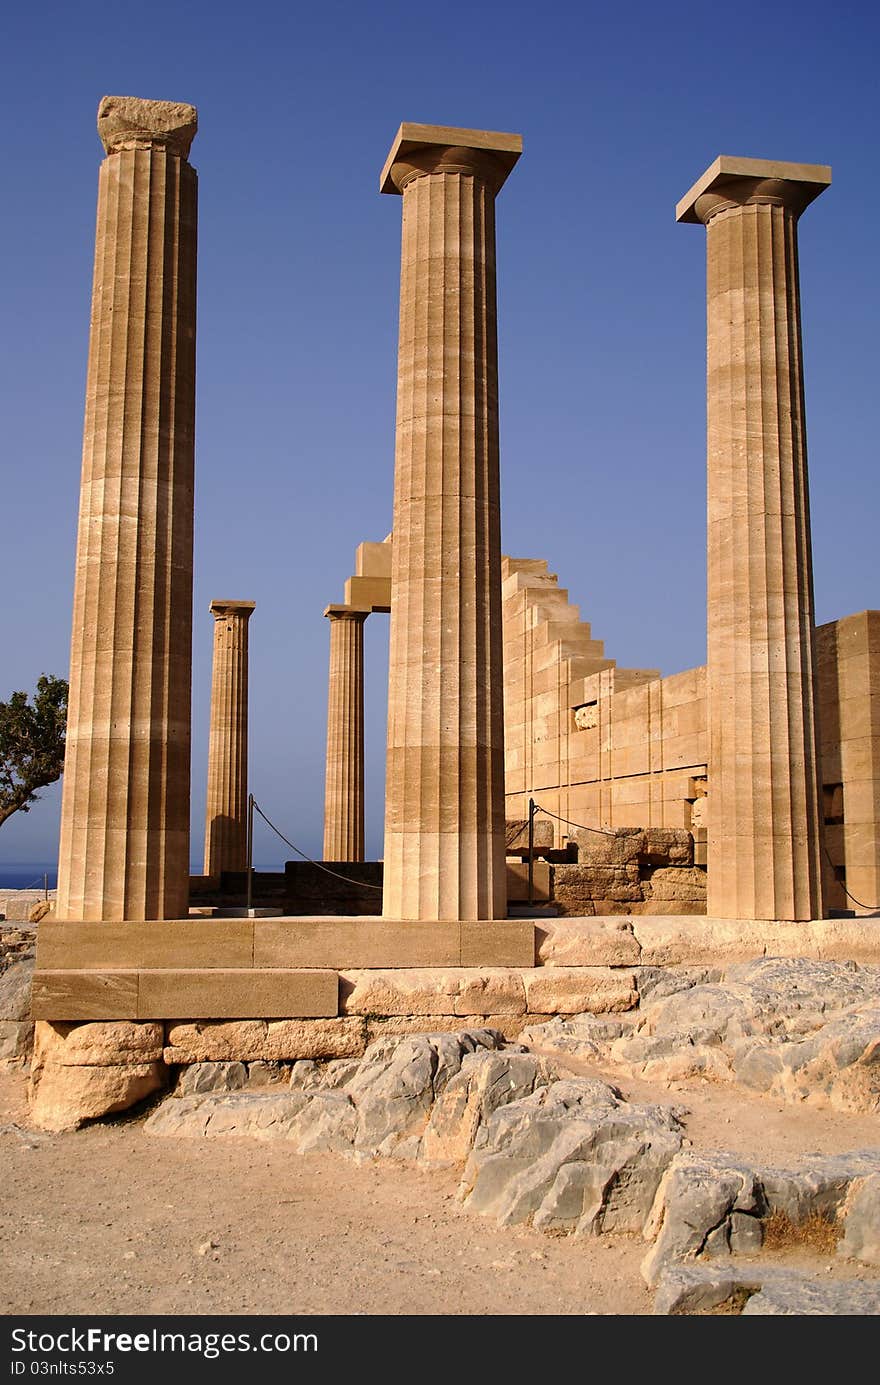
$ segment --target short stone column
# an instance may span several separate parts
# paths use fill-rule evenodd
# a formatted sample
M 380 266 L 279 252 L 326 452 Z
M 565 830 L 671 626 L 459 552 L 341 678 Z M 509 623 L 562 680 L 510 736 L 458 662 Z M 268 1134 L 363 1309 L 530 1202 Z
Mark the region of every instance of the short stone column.
M 188 913 L 197 179 L 187 157 L 198 119 L 193 106 L 106 96 L 99 106 L 98 127 L 107 155 L 100 171 L 71 658 L 69 711 L 59 857 L 57 917 L 69 920 L 152 920 L 184 916 Z
M 204 874 L 214 876 L 224 870 L 241 871 L 247 867 L 248 718 L 248 644 L 249 620 L 256 604 L 251 601 L 213 601 L 208 609 L 214 618 L 214 631 L 204 857 Z
M 504 918 L 506 914 L 503 704 L 494 202 L 522 147 L 519 135 L 406 124 L 401 126 L 381 176 L 381 191 L 403 195 L 402 256 L 392 571 L 383 912 L 387 919 L 438 920 Z
M 708 316 L 708 698 L 709 738 L 708 914 L 749 919 L 805 920 L 822 916 L 818 745 L 815 703 L 814 624 L 796 228 L 801 211 L 831 182 L 829 168 L 724 157 L 717 159 L 677 207 L 677 219 L 706 224 Z
M 364 857 L 364 715 L 363 636 L 366 611 L 343 605 L 331 605 L 323 612 L 330 622 L 330 652 L 326 759 L 323 858 L 328 861 L 362 861 Z

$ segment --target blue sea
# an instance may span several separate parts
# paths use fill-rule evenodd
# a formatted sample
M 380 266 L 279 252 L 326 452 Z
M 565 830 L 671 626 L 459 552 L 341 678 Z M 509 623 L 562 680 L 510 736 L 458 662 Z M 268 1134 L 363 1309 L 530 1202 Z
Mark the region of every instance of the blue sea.
M 48 889 L 55 889 L 57 884 L 57 863 L 37 862 L 35 863 L 0 863 L 0 889 L 40 889 L 44 887 L 44 877 L 48 876 Z
M 48 889 L 55 889 L 57 885 L 57 863 L 37 862 L 35 863 L 0 863 L 0 889 L 42 889 L 44 885 L 44 876 L 48 877 Z M 254 864 L 255 872 L 284 872 L 284 862 L 275 862 L 271 864 Z M 191 870 L 193 875 L 201 872 L 201 863 L 193 863 Z

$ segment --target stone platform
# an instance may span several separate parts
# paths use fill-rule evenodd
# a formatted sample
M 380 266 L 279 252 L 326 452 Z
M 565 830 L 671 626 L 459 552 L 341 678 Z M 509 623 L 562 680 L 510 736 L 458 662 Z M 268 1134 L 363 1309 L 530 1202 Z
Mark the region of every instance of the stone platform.
M 628 1008 L 623 992 L 636 998 L 632 972 L 647 967 L 716 966 L 770 956 L 801 957 L 830 961 L 880 962 L 880 918 L 822 920 L 805 923 L 730 920 L 688 916 L 612 918 L 467 922 L 397 922 L 372 918 L 301 918 L 184 920 L 159 923 L 43 923 L 39 930 L 33 992 L 33 1018 L 64 1023 L 103 1020 L 331 1019 L 340 1015 L 502 1017 Z

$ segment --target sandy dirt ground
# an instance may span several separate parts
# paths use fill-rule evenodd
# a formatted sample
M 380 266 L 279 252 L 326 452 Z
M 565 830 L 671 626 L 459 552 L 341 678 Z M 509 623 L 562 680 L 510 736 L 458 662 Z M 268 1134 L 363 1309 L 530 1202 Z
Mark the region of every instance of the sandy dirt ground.
M 529 1229 L 502 1229 L 462 1208 L 454 1197 L 459 1174 L 384 1161 L 361 1165 L 330 1154 L 296 1156 L 280 1141 L 159 1139 L 143 1133 L 143 1112 L 92 1125 L 74 1134 L 48 1135 L 28 1129 L 24 1069 L 11 1066 L 0 1072 L 0 1310 L 5 1314 L 258 1314 L 643 1315 L 652 1312 L 652 1298 L 638 1272 L 647 1245 L 636 1237 L 552 1238 Z M 644 1083 L 619 1083 L 626 1097 L 688 1106 L 687 1135 L 695 1147 L 722 1148 L 782 1164 L 806 1153 L 880 1147 L 877 1119 L 781 1106 L 704 1083 L 659 1090 Z M 854 1263 L 795 1249 L 775 1252 L 772 1258 L 835 1278 L 870 1274 Z

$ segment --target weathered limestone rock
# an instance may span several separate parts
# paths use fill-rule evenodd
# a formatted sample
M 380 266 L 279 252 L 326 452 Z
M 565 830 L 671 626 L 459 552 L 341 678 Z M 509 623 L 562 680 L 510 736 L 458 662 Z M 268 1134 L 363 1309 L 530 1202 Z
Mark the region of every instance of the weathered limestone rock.
M 351 607 L 330 605 L 324 613 L 330 622 L 330 653 L 324 815 L 323 859 L 327 861 L 364 861 L 364 725 L 363 628 L 368 612 Z
M 792 1274 L 788 1276 L 764 1277 L 760 1291 L 749 1297 L 742 1311 L 743 1316 L 766 1315 L 812 1315 L 835 1316 L 876 1315 L 880 1312 L 880 1288 L 875 1282 L 849 1281 L 841 1282 L 814 1280 Z
M 153 1022 L 105 1021 L 74 1024 L 39 1021 L 35 1025 L 34 1066 L 35 1073 L 44 1064 L 50 1063 L 67 1066 L 107 1066 L 161 1062 L 163 1058 L 163 1024 Z
M 655 966 L 686 965 L 722 966 L 767 957 L 798 958 L 866 964 L 880 963 L 880 920 L 869 919 L 817 920 L 805 923 L 790 923 L 768 920 L 638 916 L 631 919 L 634 935 L 641 949 L 641 964 Z
M 87 1120 L 127 1109 L 164 1086 L 167 1078 L 167 1070 L 161 1062 L 92 1066 L 48 1063 L 42 1069 L 31 1098 L 30 1119 L 38 1128 L 58 1132 L 77 1129 Z
M 657 1191 L 656 1201 L 644 1230 L 645 1239 L 657 1238 L 642 1265 L 643 1277 L 653 1286 L 669 1264 L 700 1257 L 754 1252 L 762 1244 L 761 1218 L 778 1211 L 795 1225 L 816 1215 L 838 1226 L 850 1191 L 863 1187 L 866 1181 L 880 1174 L 880 1149 L 832 1156 L 808 1155 L 800 1167 L 789 1169 L 755 1166 L 728 1152 L 684 1151 L 671 1163 Z
M 180 1097 L 214 1092 L 239 1090 L 248 1084 L 248 1068 L 241 1062 L 194 1063 L 182 1071 L 176 1091 Z
M 761 1207 L 759 1190 L 754 1171 L 730 1154 L 720 1153 L 710 1155 L 682 1152 L 671 1162 L 657 1190 L 656 1200 L 644 1229 L 645 1239 L 657 1239 L 642 1264 L 642 1275 L 653 1288 L 667 1263 L 695 1258 L 704 1253 L 712 1255 L 729 1254 L 731 1250 L 732 1213 L 741 1213 L 757 1222 Z M 760 1246 L 760 1229 L 755 1229 L 755 1239 Z M 740 1239 L 744 1238 L 744 1228 L 737 1226 Z
M 378 1041 L 370 1046 L 357 1073 L 346 1085 L 345 1091 L 357 1107 L 357 1131 L 354 1148 L 364 1153 L 388 1154 L 411 1137 L 421 1137 L 434 1102 L 459 1070 L 465 1055 L 479 1049 L 495 1049 L 503 1043 L 501 1036 L 491 1030 L 465 1030 L 452 1034 L 438 1034 Z
M 838 1248 L 840 1254 L 854 1258 L 875 1266 L 880 1266 L 880 1171 L 852 1184 L 842 1215 L 844 1219 L 844 1234 Z
M 774 1167 L 759 1167 L 758 1176 L 761 1186 L 763 1203 L 768 1213 L 781 1212 L 793 1223 L 804 1221 L 815 1214 L 837 1224 L 845 1214 L 844 1206 L 851 1191 L 863 1185 L 864 1181 L 880 1172 L 880 1149 L 860 1151 L 852 1151 L 837 1155 L 811 1155 L 796 1169 L 782 1169 Z
M 34 1026 L 30 1018 L 31 983 L 34 967 L 34 958 L 25 956 L 12 962 L 0 975 L 0 1059 L 13 1059 L 25 1057 L 31 1052 Z
M 198 120 L 193 106 L 106 96 L 99 107 L 98 127 L 107 151 L 100 173 L 71 656 L 69 707 L 60 839 L 57 916 L 66 920 L 144 920 L 186 917 L 188 906 L 197 178 L 186 157 Z
M 419 1158 L 428 1163 L 462 1163 L 470 1153 L 479 1127 L 501 1106 L 531 1094 L 536 1087 L 547 1085 L 553 1078 L 552 1070 L 539 1058 L 531 1054 L 507 1051 L 493 1052 L 479 1050 L 464 1057 L 460 1069 L 437 1099 L 421 1142 Z
M 630 1010 L 638 1003 L 635 975 L 632 971 L 616 968 L 588 967 L 540 968 L 522 971 L 528 1012 L 576 1014 L 585 1011 L 596 1013 L 618 1012 Z
M 555 1082 L 496 1110 L 479 1129 L 463 1177 L 459 1195 L 469 1209 L 494 1216 L 502 1226 L 530 1220 L 543 1230 L 597 1234 L 604 1230 L 632 1231 L 641 1229 L 666 1166 L 682 1145 L 675 1114 L 663 1108 L 625 1103 L 610 1085 L 596 1080 L 578 1079 Z
M 522 1030 L 519 1037 L 521 1042 L 532 1049 L 555 1055 L 589 1058 L 605 1054 L 610 1043 L 631 1032 L 637 1018 L 632 1015 L 614 1019 L 588 1014 L 568 1016 L 557 1016 L 544 1023 L 531 1023 Z
M 757 1264 L 742 1266 L 728 1263 L 721 1266 L 674 1265 L 664 1269 L 656 1289 L 654 1315 L 704 1313 L 742 1303 L 741 1315 L 873 1315 L 880 1312 L 880 1290 L 876 1284 L 856 1280 L 840 1281 L 812 1278 L 798 1271 Z
M 401 126 L 382 175 L 382 191 L 403 193 L 403 223 L 393 535 L 383 913 L 387 919 L 494 919 L 506 917 L 503 697 L 494 208 L 495 197 L 522 149 L 519 136 L 406 124 Z
M 542 921 L 537 933 L 538 943 L 538 959 L 542 966 L 630 966 L 639 963 L 641 950 L 634 933 L 631 919 L 573 918 Z
M 30 1021 L 16 1021 L 0 1020 L 0 1060 L 28 1058 L 32 1052 L 34 1024 Z
M 518 1015 L 526 1012 L 526 1000 L 522 977 L 518 971 L 499 969 L 452 968 L 408 969 L 398 970 L 345 971 L 340 973 L 340 1009 L 346 1014 L 415 1016 L 444 1014 L 460 1016 L 480 1015 L 489 1013 Z
M 76 1129 L 86 1120 L 128 1108 L 165 1085 L 168 1072 L 162 1060 L 162 1024 L 102 1021 L 77 1025 L 36 1022 L 30 1087 L 31 1119 L 40 1128 L 56 1131 Z
M 693 866 L 674 866 L 656 869 L 645 883 L 644 887 L 647 898 L 651 901 L 652 906 L 659 902 L 670 903 L 686 903 L 692 905 L 700 904 L 705 911 L 707 874 L 704 870 Z
M 385 1017 L 371 1016 L 366 1019 L 367 1042 L 371 1044 L 380 1039 L 392 1036 L 447 1032 L 456 1032 L 460 1030 L 462 1017 L 455 1015 L 426 1015 L 422 1016 L 395 1016 Z M 524 1026 L 548 1019 L 549 1015 L 532 1015 L 525 1013 L 518 1015 L 492 1014 L 472 1015 L 467 1017 L 471 1027 L 496 1031 L 507 1040 L 516 1040 Z
M 164 1057 L 168 1064 L 185 1064 L 209 1061 L 268 1061 L 359 1056 L 367 1045 L 365 1023 L 360 1016 L 323 1019 L 209 1021 L 169 1024 Z
M 388 1038 L 372 1045 L 359 1063 L 334 1064 L 321 1073 L 315 1065 L 304 1065 L 285 1093 L 271 1094 L 240 1092 L 229 1095 L 184 1096 L 164 1103 L 145 1126 L 151 1134 L 182 1136 L 250 1135 L 263 1139 L 284 1138 L 300 1152 L 332 1151 L 367 1156 L 415 1157 L 433 1105 L 459 1071 L 467 1055 L 495 1048 L 503 1042 L 499 1034 L 486 1030 L 464 1030 L 457 1033 Z M 502 1100 L 505 1088 L 501 1086 L 495 1099 Z
M 880 1110 L 880 968 L 802 959 L 769 958 L 729 967 L 722 982 L 715 970 L 643 968 L 636 974 L 641 1007 L 613 1026 L 585 1014 L 522 1027 L 520 1038 L 542 1052 L 596 1059 L 629 1074 L 667 1083 L 701 1075 L 717 1081 L 741 1084 L 783 1100 L 856 1112 Z M 565 975 L 577 969 L 544 969 L 547 976 Z
M 248 642 L 249 620 L 256 605 L 253 601 L 211 601 L 210 612 L 214 619 L 213 655 L 205 829 L 204 874 L 217 877 L 223 870 L 242 871 L 247 866 Z
M 361 1060 L 357 1058 L 344 1058 L 330 1060 L 320 1063 L 313 1060 L 299 1060 L 293 1064 L 290 1073 L 289 1084 L 293 1089 L 314 1090 L 332 1090 L 345 1086 L 358 1070 Z
M 708 712 L 711 783 L 708 828 L 709 914 L 749 919 L 811 920 L 822 915 L 818 740 L 814 707 L 814 623 L 798 274 L 797 223 L 802 210 L 831 182 L 830 168 L 724 157 L 717 159 L 677 206 L 677 220 L 701 222 L 707 227 L 708 373 Z
M 154 1135 L 192 1138 L 197 1137 L 248 1136 L 260 1139 L 289 1138 L 292 1122 L 308 1101 L 306 1094 L 285 1090 L 274 1094 L 259 1094 L 239 1091 L 224 1095 L 214 1093 L 175 1097 L 165 1100 L 151 1115 L 144 1126 L 145 1132 Z

